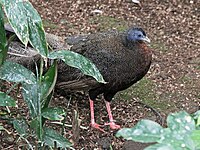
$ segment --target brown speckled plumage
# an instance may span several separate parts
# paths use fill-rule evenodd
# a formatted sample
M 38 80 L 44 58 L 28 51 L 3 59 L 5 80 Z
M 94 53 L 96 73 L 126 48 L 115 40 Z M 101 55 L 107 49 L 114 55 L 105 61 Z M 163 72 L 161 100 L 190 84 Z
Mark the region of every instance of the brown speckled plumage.
M 119 91 L 126 89 L 139 80 L 146 74 L 150 66 L 152 56 L 151 55 L 151 51 L 144 42 L 140 41 L 135 42 L 131 43 L 127 41 L 126 36 L 126 32 L 121 33 L 113 31 L 106 33 L 93 34 L 86 36 L 71 38 L 67 39 L 68 44 L 75 44 L 71 49 L 71 50 L 79 53 L 90 59 L 97 67 L 100 71 L 104 78 L 107 84 L 102 84 L 98 83 L 92 78 L 84 75 L 77 69 L 72 68 L 67 66 L 63 64 L 59 66 L 58 80 L 57 87 L 62 89 L 81 90 L 81 88 L 88 90 L 90 95 L 91 99 L 95 99 L 97 95 L 103 93 L 106 100 L 110 101 L 115 94 Z

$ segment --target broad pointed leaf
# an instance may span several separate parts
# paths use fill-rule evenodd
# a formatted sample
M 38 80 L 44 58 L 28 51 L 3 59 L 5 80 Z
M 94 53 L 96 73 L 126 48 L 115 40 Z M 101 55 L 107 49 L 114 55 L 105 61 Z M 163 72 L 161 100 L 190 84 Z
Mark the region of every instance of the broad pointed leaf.
M 55 145 L 55 141 L 56 143 L 57 148 L 68 148 L 72 146 L 72 142 L 71 144 L 67 139 L 62 136 L 57 132 L 54 130 L 49 128 L 45 128 L 44 131 L 44 136 L 43 138 L 45 143 L 50 146 L 54 147 Z
M 172 146 L 168 144 L 156 144 L 149 146 L 143 150 L 183 150 L 181 149 L 177 149 Z
M 0 91 L 0 106 L 14 106 L 12 107 L 16 106 L 16 103 L 14 99 L 8 95 L 7 95 L 4 93 Z
M 56 82 L 57 72 L 57 68 L 55 63 L 47 72 L 43 78 L 41 82 L 36 82 L 33 84 L 28 84 L 26 83 L 22 84 L 22 92 L 24 99 L 26 102 L 29 108 L 30 114 L 32 118 L 36 118 L 37 116 L 41 116 L 41 111 L 43 107 L 44 104 L 46 104 L 46 101 L 45 101 L 48 95 L 50 94 L 54 87 Z
M 96 66 L 88 59 L 85 57 L 77 53 L 71 51 L 65 50 L 62 50 L 58 51 L 54 51 L 50 53 L 48 57 L 51 59 L 59 59 L 63 60 L 66 64 L 72 67 L 78 68 L 79 69 L 86 75 L 88 75 L 94 77 L 97 81 L 102 83 L 106 83 L 103 78 L 103 77 L 100 73 Z
M 164 130 L 163 128 L 163 132 L 160 135 L 161 137 L 159 141 L 157 142 L 164 144 L 170 145 L 176 148 L 176 149 L 180 148 L 179 149 L 185 148 L 194 149 L 195 146 L 193 141 L 192 140 L 192 139 L 188 133 L 187 132 L 185 133 L 182 132 L 182 128 L 181 130 L 172 130 L 169 128 L 165 128 Z
M 30 133 L 28 133 L 28 127 L 29 129 L 27 122 L 26 124 L 25 120 L 21 119 L 23 120 L 19 120 L 15 119 L 13 122 L 14 127 L 21 136 L 26 136 Z
M 28 17 L 29 34 L 29 37 L 31 45 L 43 56 L 47 56 L 48 55 L 48 51 L 46 39 L 44 29 L 42 23 L 42 21 L 38 13 L 31 4 L 30 2 L 26 2 L 24 5 L 24 8 L 26 13 Z
M 195 117 L 193 117 L 196 121 L 196 126 L 199 127 L 200 127 L 200 110 L 196 111 L 198 112 L 195 112 L 193 116 Z
M 43 132 L 42 125 L 41 116 L 39 116 L 35 117 L 35 118 L 31 120 L 30 126 L 33 130 L 34 129 L 35 132 L 37 136 L 40 140 L 42 140 Z
M 128 140 L 132 140 L 140 142 L 148 143 L 149 142 L 156 142 L 160 139 L 161 135 L 160 135 L 163 130 L 162 126 L 161 126 L 157 123 L 150 120 L 146 120 L 144 119 L 139 122 L 132 128 L 125 128 L 118 131 L 116 135 L 117 137 L 121 136 L 126 139 Z
M 41 89 L 41 91 L 43 99 L 47 97 L 52 91 L 53 90 L 56 83 L 57 75 L 57 64 L 55 61 L 54 64 L 49 68 L 47 72 L 44 76 L 42 80 Z
M 4 16 L 1 4 L 0 5 L 0 36 L 1 34 L 0 43 L 0 66 L 2 65 L 6 58 L 7 54 L 7 46 L 6 35 L 4 27 Z
M 42 98 L 40 87 L 41 86 L 37 83 L 33 84 L 22 84 L 22 92 L 24 99 L 26 102 L 29 108 L 30 114 L 32 118 L 34 118 L 40 115 L 40 113 L 41 107 L 40 102 Z
M 27 1 L 21 0 L 6 0 L 4 1 L 3 2 L 4 10 L 8 19 L 8 20 L 13 28 L 16 34 L 22 42 L 26 45 L 28 44 L 29 37 L 27 15 L 24 9 L 24 3 L 27 3 Z
M 19 64 L 12 62 L 6 61 L 0 68 L 0 79 L 6 80 L 12 82 L 22 83 L 31 84 L 36 83 L 36 78 L 33 72 L 32 72 L 23 66 Z
M 7 0 L 2 2 L 3 3 L 5 12 L 9 22 L 13 28 L 16 34 L 22 42 L 23 43 L 26 45 L 27 45 L 29 41 L 31 44 L 41 55 L 46 56 L 47 56 L 48 52 L 47 46 L 46 39 L 43 26 L 42 23 L 42 21 L 38 13 L 34 8 L 29 1 L 19 0 Z
M 36 82 L 33 84 L 22 84 L 22 93 L 25 100 L 29 108 L 31 116 L 35 118 L 36 116 L 40 116 L 41 114 L 41 110 L 46 101 L 45 101 L 47 97 L 52 91 L 54 87 L 56 82 L 57 72 L 57 65 L 55 64 L 51 66 L 43 78 L 41 82 Z
M 194 142 L 196 149 L 200 149 L 200 130 L 194 130 L 191 135 L 191 137 Z
M 46 108 L 42 110 L 42 115 L 43 117 L 48 119 L 51 120 L 63 120 L 64 119 L 64 115 L 66 115 L 65 111 L 61 108 Z
M 174 131 L 180 131 L 180 135 L 181 134 L 191 133 L 195 128 L 195 124 L 194 120 L 187 112 L 183 111 L 176 113 L 174 113 L 170 114 L 167 118 L 167 124 L 170 129 Z

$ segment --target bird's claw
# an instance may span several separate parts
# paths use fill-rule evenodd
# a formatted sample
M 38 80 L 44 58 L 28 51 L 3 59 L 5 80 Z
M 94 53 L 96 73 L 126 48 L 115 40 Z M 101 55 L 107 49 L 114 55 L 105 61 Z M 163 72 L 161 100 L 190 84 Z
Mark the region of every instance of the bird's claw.
M 103 132 L 106 132 L 101 128 L 99 128 L 103 126 L 104 125 L 100 125 L 96 123 L 91 123 L 90 125 L 94 128 L 99 130 Z
M 120 125 L 118 125 L 113 122 L 111 122 L 103 124 L 107 126 L 108 125 L 109 125 L 111 129 L 116 130 L 116 129 L 120 129 L 121 128 Z

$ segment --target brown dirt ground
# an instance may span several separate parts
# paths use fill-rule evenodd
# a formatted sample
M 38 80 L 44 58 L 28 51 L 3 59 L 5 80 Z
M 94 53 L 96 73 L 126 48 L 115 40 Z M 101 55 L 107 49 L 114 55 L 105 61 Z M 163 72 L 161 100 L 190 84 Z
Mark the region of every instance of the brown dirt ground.
M 125 91 L 118 94 L 112 102 L 113 115 L 117 122 L 123 127 L 131 127 L 137 123 L 140 119 L 145 118 L 156 120 L 155 114 L 149 109 L 136 102 L 142 102 L 158 110 L 164 119 L 169 113 L 181 110 L 185 110 L 190 113 L 194 112 L 200 108 L 200 88 L 199 84 L 200 70 L 200 1 L 190 0 L 165 0 L 161 1 L 155 0 L 141 0 L 142 8 L 127 0 L 110 0 L 104 1 L 86 0 L 82 1 L 78 0 L 31 0 L 34 6 L 39 12 L 44 22 L 46 32 L 49 32 L 61 36 L 66 36 L 74 34 L 79 34 L 99 32 L 111 29 L 117 29 L 122 30 L 132 25 L 141 26 L 146 32 L 151 41 L 151 46 L 154 51 L 153 58 L 153 62 L 150 70 L 147 76 L 142 81 Z M 89 101 L 84 97 L 73 97 L 67 110 L 68 116 L 66 120 L 67 124 L 72 124 L 73 109 L 78 110 L 80 117 L 82 126 L 88 128 L 80 130 L 79 140 L 75 145 L 75 149 L 96 150 L 112 148 L 118 150 L 122 149 L 126 150 L 143 149 L 141 144 L 129 142 L 127 142 L 121 138 L 114 137 L 116 132 L 106 129 L 107 133 L 102 133 L 88 127 L 90 122 Z M 1 120 L 3 126 L 11 133 L 10 135 L 0 130 L 0 149 L 18 149 L 22 148 L 23 144 L 22 140 L 17 141 L 19 138 L 11 125 L 6 120 Z M 104 104 L 100 98 L 95 104 L 96 116 L 99 115 L 97 122 L 102 123 L 107 120 L 107 116 Z M 28 119 L 28 113 L 25 104 L 18 95 L 18 108 L 11 108 L 12 115 L 23 116 Z M 65 97 L 55 93 L 52 103 L 53 106 L 61 106 L 66 108 L 69 101 L 69 97 Z M 66 138 L 71 139 L 73 135 L 69 132 L 72 128 L 65 128 L 65 134 Z M 103 13 L 95 13 L 94 10 L 101 10 Z M 5 112 L 5 108 L 0 108 L 1 112 Z

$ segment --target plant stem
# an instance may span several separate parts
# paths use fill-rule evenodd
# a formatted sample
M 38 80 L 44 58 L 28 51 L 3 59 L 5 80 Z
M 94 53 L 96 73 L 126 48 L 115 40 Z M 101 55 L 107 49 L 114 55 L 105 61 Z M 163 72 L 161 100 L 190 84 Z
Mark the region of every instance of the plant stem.
M 42 58 L 41 57 L 40 64 L 39 77 L 39 81 L 41 84 L 43 72 L 44 63 L 44 59 Z

